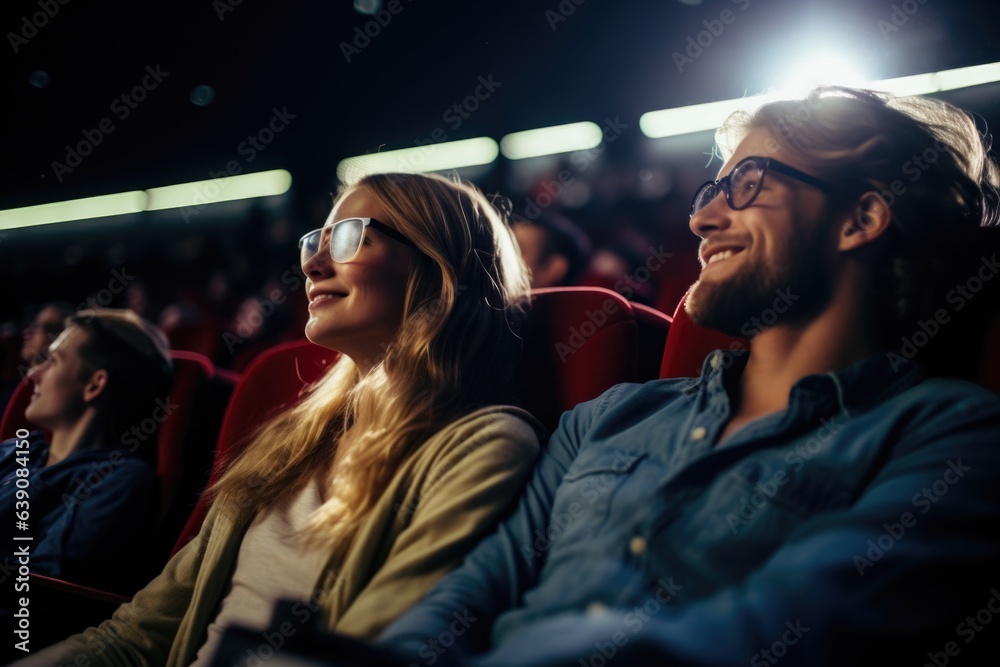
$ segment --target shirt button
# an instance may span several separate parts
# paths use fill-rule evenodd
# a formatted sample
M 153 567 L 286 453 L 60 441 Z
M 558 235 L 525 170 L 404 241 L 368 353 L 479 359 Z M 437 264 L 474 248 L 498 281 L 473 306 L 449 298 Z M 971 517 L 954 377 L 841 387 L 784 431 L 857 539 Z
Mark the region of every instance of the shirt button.
M 703 427 L 695 427 L 691 432 L 690 436 L 692 440 L 703 440 L 707 434 L 707 430 Z
M 586 616 L 596 616 L 606 614 L 609 608 L 604 604 L 600 602 L 595 601 L 588 604 L 585 610 Z
M 642 536 L 635 536 L 630 540 L 629 549 L 633 555 L 642 555 L 646 550 L 647 546 L 647 542 Z

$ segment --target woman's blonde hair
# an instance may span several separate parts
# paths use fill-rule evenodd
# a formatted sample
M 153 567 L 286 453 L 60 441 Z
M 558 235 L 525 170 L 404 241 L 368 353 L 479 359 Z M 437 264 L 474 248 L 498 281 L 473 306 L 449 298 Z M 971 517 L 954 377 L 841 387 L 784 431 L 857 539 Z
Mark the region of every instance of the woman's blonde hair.
M 318 470 L 329 471 L 337 459 L 332 495 L 311 520 L 308 538 L 324 543 L 352 537 L 401 464 L 433 433 L 462 415 L 481 407 L 509 400 L 514 365 L 520 353 L 519 325 L 528 302 L 529 288 L 526 269 L 503 214 L 475 186 L 435 175 L 397 174 L 370 175 L 341 189 L 338 200 L 360 187 L 366 189 L 388 214 L 388 221 L 421 249 L 407 284 L 402 322 L 397 334 L 367 376 L 361 377 L 354 362 L 342 356 L 319 381 L 306 388 L 303 400 L 259 428 L 245 454 L 233 461 L 212 491 L 225 511 L 245 516 L 257 512 L 299 489 Z

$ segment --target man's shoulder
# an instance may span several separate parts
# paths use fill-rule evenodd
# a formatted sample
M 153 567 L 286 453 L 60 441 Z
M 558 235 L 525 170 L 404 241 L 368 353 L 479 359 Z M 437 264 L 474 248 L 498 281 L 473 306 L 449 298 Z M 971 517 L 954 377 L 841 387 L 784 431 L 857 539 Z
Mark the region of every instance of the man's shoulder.
M 987 416 L 1000 417 L 1000 396 L 977 384 L 964 380 L 942 377 L 929 377 L 901 392 L 887 402 L 911 410 L 915 410 L 925 413 L 929 416 L 938 416 L 942 418 L 970 416 Z
M 614 385 L 592 401 L 580 404 L 577 409 L 595 410 L 602 413 L 608 410 L 624 406 L 641 405 L 652 403 L 662 406 L 672 400 L 688 397 L 697 392 L 701 382 L 700 378 L 669 378 L 652 380 L 644 383 L 622 383 Z
M 30 432 L 26 438 L 16 437 L 4 440 L 0 444 L 0 462 L 6 462 L 12 459 L 19 454 L 28 454 L 33 464 L 40 458 L 44 460 L 44 456 L 47 452 L 48 444 L 45 439 L 45 433 L 40 430 L 35 430 Z

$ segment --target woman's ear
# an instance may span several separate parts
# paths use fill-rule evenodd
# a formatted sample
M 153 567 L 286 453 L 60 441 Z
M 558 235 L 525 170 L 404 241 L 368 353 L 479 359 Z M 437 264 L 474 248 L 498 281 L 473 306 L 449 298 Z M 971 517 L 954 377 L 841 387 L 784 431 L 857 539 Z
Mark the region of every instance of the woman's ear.
M 85 384 L 83 397 L 85 402 L 89 403 L 95 400 L 102 394 L 106 387 L 108 379 L 108 374 L 106 370 L 101 369 L 94 372 Z
M 840 236 L 840 249 L 845 251 L 856 249 L 877 239 L 888 229 L 892 218 L 892 213 L 888 204 L 882 196 L 873 190 L 862 195 L 843 224 Z

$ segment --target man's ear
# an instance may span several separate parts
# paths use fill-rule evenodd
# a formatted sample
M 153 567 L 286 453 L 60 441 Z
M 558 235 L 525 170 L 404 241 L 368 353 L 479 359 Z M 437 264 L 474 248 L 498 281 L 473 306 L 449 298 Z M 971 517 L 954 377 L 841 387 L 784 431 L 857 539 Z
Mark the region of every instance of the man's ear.
M 840 245 L 841 250 L 854 250 L 877 239 L 888 229 L 892 219 L 892 213 L 888 204 L 882 196 L 874 191 L 870 191 L 861 196 L 841 228 Z
M 106 370 L 101 369 L 94 372 L 85 384 L 83 397 L 85 402 L 89 403 L 97 399 L 103 392 L 107 386 L 108 374 Z

